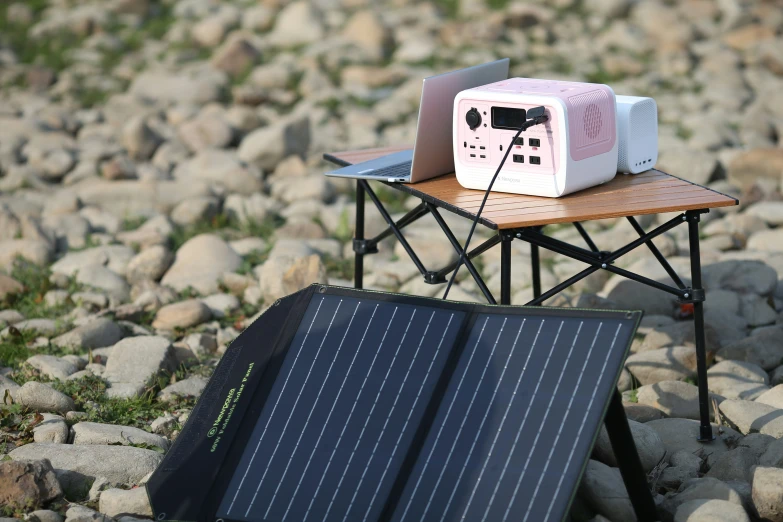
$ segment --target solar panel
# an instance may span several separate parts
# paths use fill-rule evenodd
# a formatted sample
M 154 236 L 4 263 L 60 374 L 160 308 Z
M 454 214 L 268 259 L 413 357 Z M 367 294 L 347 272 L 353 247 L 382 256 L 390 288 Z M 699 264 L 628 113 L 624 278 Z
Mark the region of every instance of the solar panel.
M 327 287 L 311 287 L 274 305 L 232 344 L 176 442 L 146 486 L 158 519 L 285 522 L 431 521 L 536 521 L 563 520 L 590 453 L 640 316 L 636 313 L 583 310 L 485 306 Z
M 399 522 L 427 520 L 440 521 L 537 521 L 562 520 L 589 453 L 609 395 L 615 385 L 616 371 L 622 363 L 628 338 L 634 328 L 622 320 L 575 318 L 509 316 L 481 314 L 468 337 L 467 344 L 392 520 Z
M 414 306 L 333 296 L 317 296 L 309 306 L 271 394 L 250 438 L 251 442 L 236 471 L 218 513 L 222 517 L 243 520 L 352 521 L 377 519 L 449 353 L 455 342 L 464 313 L 420 306 Z

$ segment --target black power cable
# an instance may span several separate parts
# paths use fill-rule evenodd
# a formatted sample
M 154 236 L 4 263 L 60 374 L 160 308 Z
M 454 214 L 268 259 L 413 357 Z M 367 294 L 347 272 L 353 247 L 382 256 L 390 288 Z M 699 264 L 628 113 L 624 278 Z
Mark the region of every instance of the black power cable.
M 491 190 L 517 139 L 522 132 L 533 126 L 545 123 L 549 119 L 543 106 L 539 106 L 529 110 L 526 114 L 527 119 L 521 126 L 508 146 L 504 156 L 492 178 L 486 190 L 481 204 L 475 218 L 463 248 L 460 254 L 458 262 L 452 274 L 448 283 L 442 299 L 447 299 L 450 290 L 456 278 L 456 276 L 466 257 L 469 245 Z

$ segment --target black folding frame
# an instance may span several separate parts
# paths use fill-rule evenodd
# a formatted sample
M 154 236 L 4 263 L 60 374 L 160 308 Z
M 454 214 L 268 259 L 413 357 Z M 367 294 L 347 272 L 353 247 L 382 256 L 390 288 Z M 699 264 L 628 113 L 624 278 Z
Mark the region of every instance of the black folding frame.
M 497 302 L 471 260 L 500 243 L 501 247 L 501 279 L 500 304 L 511 304 L 511 242 L 516 239 L 530 243 L 533 297 L 526 305 L 539 305 L 598 270 L 604 270 L 673 295 L 682 303 L 691 303 L 693 307 L 699 398 L 700 426 L 698 440 L 706 443 L 715 439 L 710 423 L 706 347 L 703 304 L 706 296 L 702 285 L 699 242 L 699 224 L 701 214 L 708 213 L 709 208 L 685 211 L 649 232 L 645 231 L 632 215 L 626 218 L 640 237 L 613 252 L 601 251 L 580 222 L 572 223 L 587 245 L 587 249 L 545 235 L 540 226 L 498 230 L 493 224 L 483 219 L 478 221 L 497 233 L 469 252 L 463 263 L 485 298 L 491 305 Z M 377 243 L 391 235 L 396 237 L 427 283 L 437 284 L 446 282 L 446 276 L 455 269 L 457 261 L 437 270 L 430 270 L 424 265 L 402 233 L 402 229 L 427 214 L 431 214 L 457 253 L 461 252 L 462 246 L 438 212 L 439 206 L 468 219 L 475 219 L 463 211 L 438 204 L 438 200 L 413 192 L 403 185 L 381 182 L 386 185 L 420 198 L 422 202 L 395 222 L 366 180 L 356 180 L 356 198 L 355 231 L 353 246 L 355 258 L 354 287 L 359 289 L 363 288 L 363 257 L 378 252 Z M 691 286 L 687 286 L 651 240 L 683 223 L 687 223 L 689 231 Z M 539 247 L 584 263 L 589 266 L 545 292 L 541 289 Z M 615 266 L 616 260 L 644 244 L 648 248 L 674 282 L 675 287 Z M 387 224 L 387 228 L 375 237 L 365 240 L 365 196 L 369 197 Z

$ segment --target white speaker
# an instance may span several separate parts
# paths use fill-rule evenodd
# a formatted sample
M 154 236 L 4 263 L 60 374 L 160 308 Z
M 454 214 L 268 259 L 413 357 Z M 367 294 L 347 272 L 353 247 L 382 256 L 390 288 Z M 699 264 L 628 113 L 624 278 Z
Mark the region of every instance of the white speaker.
M 618 142 L 618 157 L 617 172 L 635 174 L 652 169 L 656 163 L 658 156 L 658 129 L 657 106 L 654 98 L 616 95 Z

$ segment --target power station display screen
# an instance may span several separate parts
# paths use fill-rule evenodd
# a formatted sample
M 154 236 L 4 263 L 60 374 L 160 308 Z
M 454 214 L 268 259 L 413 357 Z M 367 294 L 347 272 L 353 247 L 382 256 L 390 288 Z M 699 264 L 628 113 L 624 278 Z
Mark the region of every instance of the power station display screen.
M 491 109 L 491 113 L 492 127 L 500 129 L 518 130 L 526 120 L 526 113 L 525 109 L 505 107 L 493 107 Z

